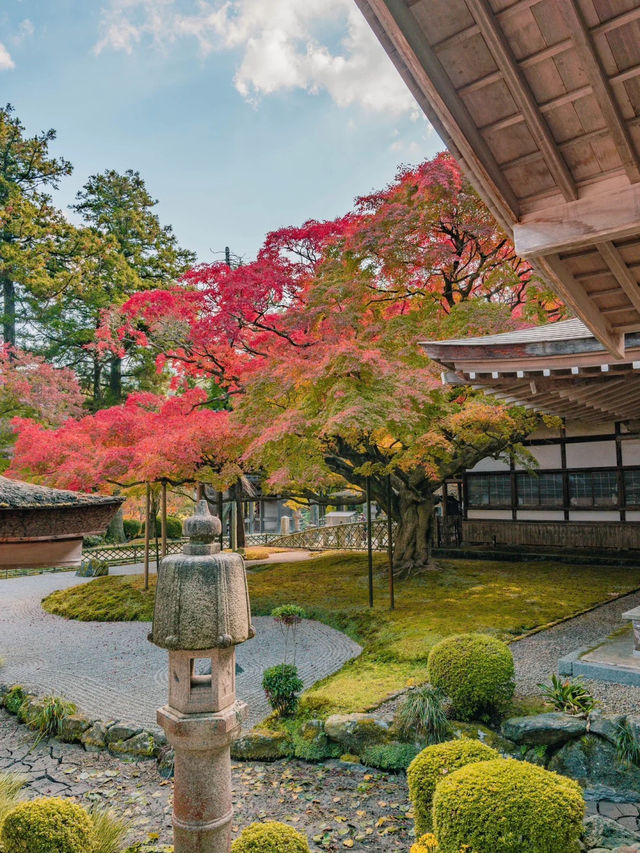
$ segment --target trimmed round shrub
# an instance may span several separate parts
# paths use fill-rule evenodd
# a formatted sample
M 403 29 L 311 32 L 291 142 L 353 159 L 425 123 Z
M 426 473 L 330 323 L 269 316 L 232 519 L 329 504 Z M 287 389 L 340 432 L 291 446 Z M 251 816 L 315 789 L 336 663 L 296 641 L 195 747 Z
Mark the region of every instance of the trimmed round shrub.
M 427 747 L 414 758 L 408 768 L 407 774 L 410 798 L 413 808 L 416 834 L 418 838 L 432 830 L 432 801 L 437 784 L 454 771 L 471 763 L 488 761 L 499 758 L 499 753 L 479 741 L 468 739 L 459 739 Z
M 450 700 L 454 716 L 464 722 L 503 710 L 512 697 L 515 689 L 513 656 L 508 646 L 503 642 L 490 636 L 481 634 L 462 634 L 448 637 L 435 645 L 429 654 L 427 666 L 429 680 L 434 687 L 440 688 Z
M 412 845 L 409 853 L 438 853 L 438 843 L 436 837 L 431 833 L 427 833 Z
M 433 800 L 434 825 L 441 853 L 458 853 L 465 844 L 476 853 L 579 853 L 585 804 L 579 785 L 574 781 L 531 764 L 508 759 L 499 759 L 465 766 L 438 783 Z
M 19 804 L 7 814 L 3 823 L 0 836 L 5 853 L 91 853 L 96 850 L 97 840 L 93 822 L 87 812 L 72 801 L 59 798 L 41 798 Z
M 232 844 L 232 853 L 310 853 L 308 842 L 305 836 L 292 827 L 279 822 L 271 821 L 262 823 L 254 823 L 244 829 L 240 835 Z

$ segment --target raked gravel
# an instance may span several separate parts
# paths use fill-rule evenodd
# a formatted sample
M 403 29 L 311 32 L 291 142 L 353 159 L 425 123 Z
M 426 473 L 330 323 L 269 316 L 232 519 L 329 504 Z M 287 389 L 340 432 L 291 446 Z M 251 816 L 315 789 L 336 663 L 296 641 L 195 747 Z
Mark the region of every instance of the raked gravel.
M 640 592 L 635 592 L 600 606 L 585 614 L 511 644 L 516 670 L 517 693 L 524 695 L 538 693 L 537 685 L 541 682 L 549 682 L 552 673 L 557 672 L 558 659 L 581 648 L 595 645 L 609 634 L 625 624 L 622 615 L 625 611 L 640 605 Z M 588 679 L 584 682 L 600 702 L 602 709 L 613 712 L 640 713 L 640 687 L 633 687 Z

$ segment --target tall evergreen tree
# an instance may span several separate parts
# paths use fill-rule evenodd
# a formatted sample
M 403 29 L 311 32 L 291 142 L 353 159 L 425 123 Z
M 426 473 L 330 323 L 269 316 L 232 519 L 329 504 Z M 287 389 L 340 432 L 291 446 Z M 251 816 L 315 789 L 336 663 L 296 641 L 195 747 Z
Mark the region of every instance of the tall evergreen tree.
M 16 115 L 12 106 L 8 104 L 0 110 L 0 285 L 3 301 L 2 330 L 4 344 L 16 344 L 16 306 L 22 292 L 37 287 L 55 290 L 59 285 L 57 278 L 62 271 L 59 261 L 64 252 L 63 245 L 69 237 L 70 227 L 60 212 L 54 207 L 46 190 L 58 187 L 61 178 L 71 174 L 72 166 L 67 160 L 50 156 L 49 147 L 56 137 L 55 130 L 43 131 L 32 137 L 27 136 L 25 128 Z

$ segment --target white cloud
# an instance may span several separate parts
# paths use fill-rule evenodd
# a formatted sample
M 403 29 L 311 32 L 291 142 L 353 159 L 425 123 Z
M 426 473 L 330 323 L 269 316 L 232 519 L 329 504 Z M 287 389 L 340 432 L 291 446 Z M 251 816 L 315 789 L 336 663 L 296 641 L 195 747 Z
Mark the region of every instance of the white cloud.
M 132 53 L 140 44 L 150 42 L 157 47 L 166 48 L 181 38 L 195 39 L 203 56 L 217 50 L 236 50 L 241 55 L 234 80 L 237 90 L 249 100 L 282 90 L 302 89 L 314 94 L 325 90 L 341 108 L 358 104 L 371 111 L 397 115 L 418 112 L 415 102 L 352 0 L 193 0 L 111 0 L 102 12 L 100 38 L 95 49 L 97 53 L 109 48 Z M 332 28 L 334 32 L 339 24 L 342 34 L 342 39 L 322 39 L 320 32 Z
M 9 52 L 6 48 L 2 42 L 0 42 L 0 71 L 9 70 L 14 68 L 15 64 Z

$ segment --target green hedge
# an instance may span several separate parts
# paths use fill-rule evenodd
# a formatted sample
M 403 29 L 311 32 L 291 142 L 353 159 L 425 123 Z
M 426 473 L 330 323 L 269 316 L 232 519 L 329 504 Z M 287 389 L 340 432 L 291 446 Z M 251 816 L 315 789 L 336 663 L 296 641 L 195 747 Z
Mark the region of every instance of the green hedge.
M 509 648 L 505 643 L 490 636 L 481 634 L 462 634 L 448 637 L 435 645 L 429 654 L 427 666 L 429 680 L 433 686 L 441 689 L 452 703 L 454 716 L 463 721 L 480 718 L 503 710 L 513 696 L 515 686 L 513 657 Z
M 437 783 L 453 771 L 473 762 L 485 762 L 499 757 L 499 753 L 479 741 L 468 739 L 459 739 L 427 747 L 415 757 L 409 766 L 407 773 L 409 789 L 409 795 L 413 808 L 416 834 L 418 838 L 432 830 L 432 802 Z
M 466 845 L 475 853 L 578 853 L 583 826 L 584 802 L 580 787 L 576 782 L 528 763 L 504 758 L 465 766 L 438 782 L 433 801 L 433 819 L 441 853 L 458 853 Z
M 232 853 L 310 853 L 307 839 L 294 828 L 280 822 L 270 821 L 272 822 L 256 823 L 249 825 L 232 844 Z
M 93 853 L 98 845 L 93 823 L 88 813 L 82 808 L 71 801 L 60 798 L 41 798 L 19 804 L 7 814 L 3 823 L 0 836 L 5 853 Z

